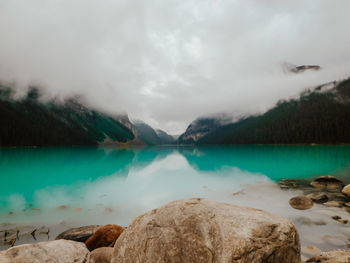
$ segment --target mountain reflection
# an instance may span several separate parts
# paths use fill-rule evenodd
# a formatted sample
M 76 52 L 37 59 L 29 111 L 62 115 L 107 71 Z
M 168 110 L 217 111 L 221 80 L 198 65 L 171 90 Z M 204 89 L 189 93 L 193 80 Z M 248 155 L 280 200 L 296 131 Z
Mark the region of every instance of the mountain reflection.
M 346 146 L 257 146 L 207 147 L 150 147 L 130 149 L 100 148 L 81 147 L 73 148 L 50 148 L 0 149 L 0 174 L 2 182 L 2 190 L 0 194 L 0 212 L 28 209 L 28 205 L 48 209 L 67 204 L 86 209 L 95 208 L 100 202 L 111 207 L 118 207 L 122 204 L 127 204 L 134 207 L 132 213 L 154 207 L 171 200 L 197 196 L 216 199 L 217 193 L 226 193 L 231 195 L 235 191 L 239 191 L 242 185 L 263 181 L 277 181 L 283 178 L 305 178 L 320 174 L 336 174 L 348 183 L 348 166 L 350 158 L 350 147 Z

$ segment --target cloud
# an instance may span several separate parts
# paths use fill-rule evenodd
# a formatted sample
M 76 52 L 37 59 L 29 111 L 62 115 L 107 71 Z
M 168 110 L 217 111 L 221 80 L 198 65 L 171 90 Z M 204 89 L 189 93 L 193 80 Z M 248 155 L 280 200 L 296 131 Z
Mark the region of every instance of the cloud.
M 13 82 L 19 91 L 23 91 L 28 85 L 38 85 L 44 87 L 48 95 L 65 97 L 77 94 L 85 96 L 90 105 L 109 112 L 126 112 L 134 119 L 141 119 L 158 128 L 162 128 L 173 133 L 181 133 L 195 117 L 218 113 L 247 114 L 265 111 L 280 99 L 295 96 L 304 88 L 349 76 L 350 62 L 350 38 L 347 33 L 350 23 L 348 17 L 350 2 L 346 0 L 339 0 L 335 3 L 327 0 L 245 1 L 217 0 L 204 1 L 192 0 L 183 1 L 173 0 L 108 0 L 104 1 L 90 0 L 58 1 L 34 0 L 25 2 L 18 0 L 1 0 L 0 5 L 0 80 Z M 305 64 L 320 65 L 323 70 L 295 75 L 284 73 L 280 64 L 285 62 L 301 65 Z

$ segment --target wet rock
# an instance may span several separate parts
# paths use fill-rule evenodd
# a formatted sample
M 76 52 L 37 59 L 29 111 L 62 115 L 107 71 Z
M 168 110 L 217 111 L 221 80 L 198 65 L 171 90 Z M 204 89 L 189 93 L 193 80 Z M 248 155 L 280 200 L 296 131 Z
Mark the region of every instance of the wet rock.
M 342 190 L 342 193 L 348 197 L 350 197 L 350 184 L 346 185 Z
M 302 210 L 311 209 L 309 208 L 313 207 L 313 201 L 309 198 L 305 196 L 298 196 L 290 199 L 289 202 L 290 206 L 296 209 Z
M 297 231 L 292 223 L 282 217 L 276 216 L 261 210 L 215 202 L 198 198 L 189 199 L 171 202 L 159 208 L 138 216 L 119 238 L 115 245 L 113 254 L 112 263 L 135 262 L 135 258 L 139 263 L 150 262 L 226 262 L 255 263 L 259 262 L 280 263 L 300 263 L 300 245 Z
M 281 189 L 299 189 L 310 188 L 310 181 L 305 179 L 282 179 L 281 181 L 280 179 L 279 185 Z
M 102 247 L 113 247 L 116 241 L 125 228 L 118 225 L 116 225 L 109 224 L 101 227 L 97 229 L 97 230 L 85 243 L 87 247 L 90 251 L 92 251 L 97 248 Z
M 34 263 L 51 263 L 55 262 L 64 263 L 81 263 L 86 262 L 87 257 L 89 252 L 83 243 L 67 240 L 57 240 L 53 241 L 50 241 L 33 244 L 20 245 L 9 249 L 5 251 L 0 252 L 0 263 L 25 263 L 29 262 Z
M 97 225 L 90 225 L 88 226 L 79 227 L 77 228 L 73 228 L 63 232 L 56 237 L 56 240 L 61 239 L 71 240 L 75 241 L 84 242 L 96 232 L 96 230 L 101 226 Z
M 317 203 L 323 203 L 328 201 L 328 197 L 325 193 L 319 192 L 315 192 L 317 193 L 312 193 L 305 196 L 309 198 L 314 202 Z
M 349 201 L 349 198 L 343 194 L 339 192 L 340 193 L 329 192 L 327 195 L 329 199 L 329 201 L 342 201 L 344 203 Z
M 344 183 L 333 176 L 327 175 L 329 176 L 321 176 L 312 181 L 311 184 L 313 187 L 322 189 L 326 189 L 330 191 L 336 191 L 340 192 L 343 188 L 344 187 Z
M 113 248 L 111 247 L 103 247 L 93 250 L 90 254 L 87 263 L 110 263 L 112 258 L 113 250 Z
M 343 202 L 341 201 L 329 201 L 322 204 L 329 207 L 341 207 L 343 206 Z
M 311 258 L 306 261 L 306 262 L 311 263 L 349 263 L 350 261 L 350 251 L 340 250 L 332 250 L 334 251 L 324 252 L 323 252 L 319 255 Z

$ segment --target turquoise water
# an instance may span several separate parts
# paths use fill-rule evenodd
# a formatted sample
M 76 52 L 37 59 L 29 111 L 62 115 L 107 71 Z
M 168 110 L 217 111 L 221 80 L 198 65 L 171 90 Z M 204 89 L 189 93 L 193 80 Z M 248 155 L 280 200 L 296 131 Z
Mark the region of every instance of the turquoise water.
M 282 191 L 276 183 L 283 178 L 310 178 L 326 174 L 335 175 L 346 183 L 350 183 L 350 146 L 251 146 L 201 147 L 152 147 L 128 149 L 77 147 L 71 148 L 18 148 L 0 149 L 0 176 L 1 180 L 0 201 L 0 229 L 23 227 L 30 231 L 18 240 L 17 244 L 55 238 L 59 232 L 71 227 L 92 224 L 103 224 L 112 223 L 126 226 L 138 215 L 173 200 L 195 197 L 202 197 L 217 201 L 263 209 L 272 213 L 283 216 L 294 222 L 301 234 L 302 245 L 315 245 L 323 249 L 346 248 L 349 232 L 347 228 L 331 219 L 331 215 L 340 215 L 345 219 L 350 219 L 347 212 L 339 209 L 334 211 L 317 204 L 310 210 L 302 211 L 291 208 L 288 203 L 290 198 L 300 193 L 293 191 Z M 41 235 L 34 240 L 29 233 L 39 227 L 50 227 L 50 236 Z M 311 220 L 327 222 L 325 226 L 305 224 Z M 336 235 L 335 240 L 328 241 L 330 235 Z M 8 247 L 0 245 L 0 250 Z
M 149 207 L 159 205 L 169 200 L 184 198 L 197 195 L 206 197 L 207 189 L 235 192 L 243 185 L 261 181 L 278 181 L 283 178 L 306 178 L 323 174 L 335 174 L 347 181 L 348 168 L 350 161 L 350 146 L 228 146 L 226 147 L 154 147 L 131 149 L 93 148 L 86 147 L 72 148 L 13 148 L 0 150 L 0 172 L 1 180 L 0 203 L 0 211 L 4 213 L 20 211 L 31 208 L 48 209 L 63 205 L 73 205 L 78 208 L 93 209 L 98 204 L 103 203 L 103 197 L 110 206 L 114 206 L 124 202 L 139 206 L 149 200 Z

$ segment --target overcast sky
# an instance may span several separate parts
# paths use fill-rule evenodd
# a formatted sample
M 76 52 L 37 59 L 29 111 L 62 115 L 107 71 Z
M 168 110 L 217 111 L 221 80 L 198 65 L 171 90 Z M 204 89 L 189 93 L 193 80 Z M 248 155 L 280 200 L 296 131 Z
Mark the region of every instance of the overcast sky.
M 180 134 L 196 117 L 225 112 L 235 116 L 244 114 L 262 112 L 275 104 L 279 99 L 294 96 L 307 87 L 350 76 L 350 37 L 349 0 L 239 0 L 64 0 L 0 0 L 0 80 L 14 82 L 20 93 L 29 85 L 38 85 L 44 88 L 47 96 L 60 96 L 83 95 L 91 105 L 109 112 L 127 112 L 132 119 L 141 119 L 155 127 L 174 134 Z M 297 65 L 310 64 L 320 65 L 323 70 L 298 74 L 286 74 L 280 65 L 286 61 Z

